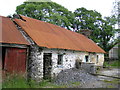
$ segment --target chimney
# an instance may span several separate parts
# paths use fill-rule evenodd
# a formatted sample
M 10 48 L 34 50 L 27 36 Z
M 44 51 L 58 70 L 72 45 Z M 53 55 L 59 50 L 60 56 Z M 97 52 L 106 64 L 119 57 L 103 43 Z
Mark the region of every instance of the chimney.
M 89 38 L 92 32 L 91 30 L 87 29 L 82 29 L 81 28 L 80 33 Z

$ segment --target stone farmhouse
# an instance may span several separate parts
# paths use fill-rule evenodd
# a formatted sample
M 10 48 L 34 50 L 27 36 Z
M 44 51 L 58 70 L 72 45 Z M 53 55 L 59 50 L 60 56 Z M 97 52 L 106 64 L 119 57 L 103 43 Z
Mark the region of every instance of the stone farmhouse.
M 0 16 L 0 25 L 1 30 L 0 33 L 2 35 L 2 39 L 0 39 L 0 45 L 2 53 L 1 58 L 2 70 L 6 72 L 20 72 L 27 73 L 29 77 L 39 81 L 41 79 L 47 79 L 52 77 L 57 76 L 57 74 L 63 70 L 72 68 L 76 67 L 76 63 L 77 61 L 81 63 L 95 64 L 97 66 L 102 66 L 104 61 L 104 55 L 105 51 L 103 50 L 91 40 L 83 35 L 74 32 L 58 26 L 42 21 L 27 17 L 19 15 L 17 15 L 13 18 L 11 18 Z

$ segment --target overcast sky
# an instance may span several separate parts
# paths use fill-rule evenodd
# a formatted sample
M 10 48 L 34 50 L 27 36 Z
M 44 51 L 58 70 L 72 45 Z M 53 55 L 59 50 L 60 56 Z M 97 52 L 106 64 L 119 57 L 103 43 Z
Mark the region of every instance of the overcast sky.
M 89 10 L 95 10 L 99 12 L 104 16 L 109 16 L 111 15 L 111 11 L 113 7 L 113 2 L 116 0 L 51 0 L 55 2 L 56 2 L 61 5 L 68 9 L 68 10 L 73 11 L 77 8 L 84 7 Z M 1 0 L 0 3 L 0 15 L 4 16 L 11 15 L 14 13 L 15 13 L 16 7 L 17 6 L 21 4 L 25 1 L 27 0 Z

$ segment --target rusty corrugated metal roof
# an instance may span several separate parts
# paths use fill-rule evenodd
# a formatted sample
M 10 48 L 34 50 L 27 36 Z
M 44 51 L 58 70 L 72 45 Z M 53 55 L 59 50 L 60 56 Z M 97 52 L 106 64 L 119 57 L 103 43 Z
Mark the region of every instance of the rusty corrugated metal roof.
M 20 26 L 21 26 L 24 31 L 36 42 L 36 44 L 42 47 L 53 48 L 65 49 L 74 50 L 90 52 L 96 52 L 105 53 L 105 51 L 103 50 L 98 46 L 91 40 L 84 36 L 85 35 L 79 34 L 77 33 L 63 28 L 49 23 L 38 20 L 31 18 L 23 16 L 20 16 L 25 20 L 27 21 L 24 21 L 20 19 L 15 19 L 16 23 Z
M 10 18 L 5 17 L 1 16 L 0 17 L 0 43 L 9 43 L 20 44 L 24 44 L 29 45 L 29 44 L 22 35 L 17 29 L 15 25 L 10 19 Z

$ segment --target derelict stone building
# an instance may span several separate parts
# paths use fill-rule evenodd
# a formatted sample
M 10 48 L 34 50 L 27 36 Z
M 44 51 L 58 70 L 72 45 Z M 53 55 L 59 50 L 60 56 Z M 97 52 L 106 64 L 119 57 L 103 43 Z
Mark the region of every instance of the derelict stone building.
M 19 46 L 24 46 L 25 49 L 26 47 L 26 53 L 21 53 L 27 56 L 24 59 L 24 60 L 19 57 L 14 57 L 19 59 L 23 63 L 22 61 L 24 61 L 24 66 L 26 71 L 30 77 L 34 79 L 39 81 L 42 78 L 46 79 L 49 78 L 56 76 L 57 76 L 58 73 L 63 70 L 72 68 L 76 67 L 76 61 L 87 63 L 93 63 L 98 66 L 102 66 L 104 61 L 104 55 L 105 51 L 103 50 L 98 46 L 91 40 L 84 36 L 84 35 L 76 33 L 58 26 L 45 22 L 31 18 L 19 15 L 19 17 L 14 19 L 10 20 L 10 18 L 6 18 L 9 19 L 12 23 L 13 24 L 14 23 L 15 30 L 17 33 L 18 31 L 21 36 L 14 34 L 11 35 L 12 39 L 9 39 L 14 41 L 15 38 L 20 39 L 18 38 L 22 36 L 22 37 L 24 40 L 24 42 L 19 43 L 21 42 L 15 43 L 17 42 L 12 42 L 12 44 L 10 46 L 14 44 L 19 44 Z M 8 41 L 4 42 L 2 39 L 0 42 L 2 43 L 1 46 L 5 46 L 2 44 L 4 43 L 8 45 L 10 42 L 8 38 Z M 10 25 L 7 25 L 10 27 L 6 28 L 8 31 L 13 33 Z M 10 55 L 8 59 L 10 59 L 13 57 L 11 56 Z M 7 61 L 5 60 L 7 59 L 2 59 L 3 62 Z M 5 53 L 3 57 L 7 57 Z M 5 33 L 4 33 L 6 38 L 7 34 Z M 9 64 L 9 68 L 11 67 Z M 16 62 L 15 59 L 14 62 Z M 4 24 L 6 23 L 1 23 Z

